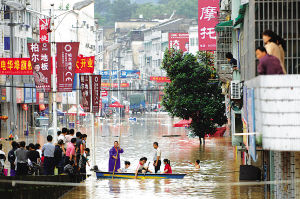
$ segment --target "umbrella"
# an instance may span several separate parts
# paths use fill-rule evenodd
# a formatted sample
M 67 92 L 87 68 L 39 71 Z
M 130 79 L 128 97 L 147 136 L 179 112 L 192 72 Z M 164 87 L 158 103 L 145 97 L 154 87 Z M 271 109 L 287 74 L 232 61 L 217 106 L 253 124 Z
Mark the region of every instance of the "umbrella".
M 55 111 L 57 111 L 57 115 L 60 116 L 64 116 L 65 113 L 62 111 L 58 109 Z M 43 111 L 45 114 L 49 114 L 49 108 L 47 108 Z
M 76 115 L 77 114 L 77 107 L 76 106 L 72 106 L 68 111 L 69 112 L 65 114 L 69 115 Z M 78 112 L 79 112 L 79 116 L 87 116 L 87 112 L 86 114 L 80 105 L 79 107 L 79 111 Z
M 115 102 L 109 105 L 109 107 L 114 108 L 124 108 L 124 105 L 122 105 L 117 101 L 115 101 Z
M 189 127 L 190 123 L 191 125 L 192 119 L 188 120 L 182 120 L 177 123 L 172 126 L 174 127 Z

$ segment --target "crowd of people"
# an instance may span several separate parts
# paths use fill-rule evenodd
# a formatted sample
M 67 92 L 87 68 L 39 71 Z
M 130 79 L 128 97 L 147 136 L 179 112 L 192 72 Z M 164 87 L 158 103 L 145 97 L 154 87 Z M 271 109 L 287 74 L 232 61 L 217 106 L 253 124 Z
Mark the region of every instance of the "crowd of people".
M 71 175 L 82 173 L 86 173 L 86 165 L 89 165 L 88 157 L 90 152 L 90 149 L 86 147 L 87 135 L 80 132 L 75 133 L 74 129 L 61 128 L 63 129 L 57 132 L 57 140 L 53 141 L 53 137 L 50 135 L 47 136 L 47 143 L 42 146 L 39 143 L 35 144 L 31 143 L 27 145 L 24 141 L 19 142 L 13 141 L 11 144 L 12 148 L 7 155 L 7 159 L 10 164 L 10 176 L 33 175 L 52 175 L 65 173 Z M 6 160 L 6 156 L 2 149 L 2 144 L 0 144 L 0 172 L 3 176 L 5 173 L 4 164 Z

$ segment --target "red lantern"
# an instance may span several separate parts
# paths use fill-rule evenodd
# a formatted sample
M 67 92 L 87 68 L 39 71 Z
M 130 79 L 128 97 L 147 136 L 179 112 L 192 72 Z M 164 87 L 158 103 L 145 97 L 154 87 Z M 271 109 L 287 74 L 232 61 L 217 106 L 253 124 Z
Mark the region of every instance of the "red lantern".
M 22 104 L 22 108 L 23 110 L 28 111 L 28 105 L 26 104 Z

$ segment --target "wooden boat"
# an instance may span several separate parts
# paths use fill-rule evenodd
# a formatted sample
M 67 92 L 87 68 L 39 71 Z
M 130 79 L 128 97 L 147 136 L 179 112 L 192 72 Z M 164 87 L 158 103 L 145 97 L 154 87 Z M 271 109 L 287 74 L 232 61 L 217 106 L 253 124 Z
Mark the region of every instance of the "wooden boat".
M 112 177 L 116 179 L 134 179 L 135 175 L 135 173 L 115 173 L 114 176 L 112 172 L 96 172 L 97 179 L 112 179 Z M 140 179 L 183 179 L 186 174 L 152 174 L 148 173 L 146 174 L 138 174 L 137 178 Z

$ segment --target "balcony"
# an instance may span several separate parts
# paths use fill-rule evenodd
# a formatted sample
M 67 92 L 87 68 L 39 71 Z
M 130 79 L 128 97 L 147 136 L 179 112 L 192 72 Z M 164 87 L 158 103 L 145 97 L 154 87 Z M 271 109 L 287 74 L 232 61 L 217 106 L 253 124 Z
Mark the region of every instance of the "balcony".
M 262 133 L 262 145 L 264 150 L 285 151 L 300 151 L 300 79 L 300 75 L 268 75 L 264 76 L 259 76 L 246 82 L 245 81 L 246 90 L 244 87 L 244 106 L 246 102 L 247 111 L 246 109 L 247 115 L 248 125 L 253 126 L 253 131 L 259 134 Z M 249 96 L 249 91 L 253 91 Z M 251 133 L 250 127 L 249 132 Z

